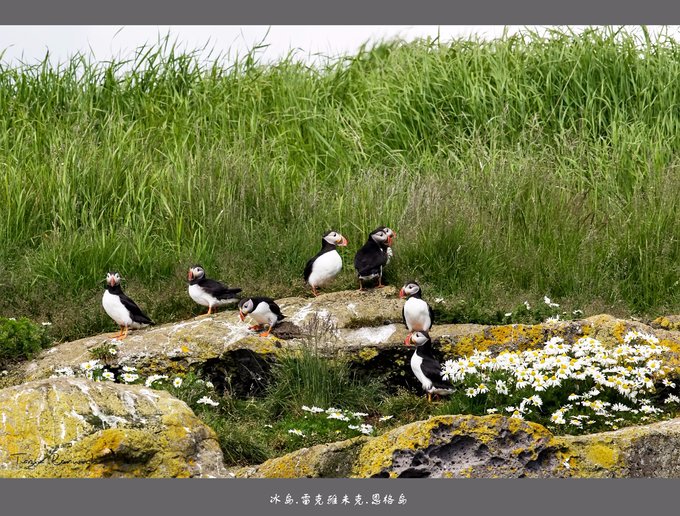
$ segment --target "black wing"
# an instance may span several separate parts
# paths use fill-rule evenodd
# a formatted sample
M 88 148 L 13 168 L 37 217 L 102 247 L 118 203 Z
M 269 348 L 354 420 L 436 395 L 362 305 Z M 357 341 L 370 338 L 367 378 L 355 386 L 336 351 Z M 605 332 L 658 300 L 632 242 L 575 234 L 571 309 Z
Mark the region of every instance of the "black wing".
M 356 254 L 354 260 L 355 268 L 360 276 L 367 276 L 381 273 L 381 268 L 387 263 L 387 254 L 378 246 L 368 241 Z
M 405 302 L 402 308 L 402 320 L 404 325 L 408 328 L 407 323 L 406 325 L 405 314 Z
M 432 308 L 428 303 L 428 310 L 430 318 L 430 329 L 434 324 L 434 313 Z
M 313 264 L 316 259 L 319 255 L 321 253 L 319 253 L 307 261 L 304 271 L 304 279 L 307 283 L 312 272 Z
M 422 371 L 428 379 L 430 379 L 435 387 L 441 389 L 452 389 L 451 385 L 444 382 L 441 378 L 441 373 L 442 369 L 440 363 L 433 357 L 429 355 L 421 355 L 422 360 L 421 367 L 420 365 Z
M 215 280 L 205 278 L 207 279 L 202 280 L 199 284 L 202 289 L 214 297 L 218 299 L 228 299 L 235 296 L 235 295 L 243 290 L 239 288 L 230 288 Z
M 142 311 L 134 301 L 121 292 L 119 296 L 121 302 L 129 312 L 132 320 L 137 323 L 141 324 L 145 324 L 154 325 L 155 323 L 145 314 Z
M 272 298 L 264 297 L 255 297 L 251 298 L 253 302 L 253 306 L 255 309 L 260 302 L 264 302 L 268 304 L 270 308 L 271 312 L 277 315 L 277 320 L 279 321 L 285 318 L 286 316 L 282 314 L 280 308 Z

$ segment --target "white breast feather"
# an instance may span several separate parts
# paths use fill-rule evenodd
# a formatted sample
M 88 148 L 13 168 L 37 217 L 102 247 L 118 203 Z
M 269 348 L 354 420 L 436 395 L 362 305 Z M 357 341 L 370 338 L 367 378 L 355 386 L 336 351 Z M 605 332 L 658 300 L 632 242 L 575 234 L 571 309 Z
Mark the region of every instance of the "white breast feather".
M 424 300 L 412 297 L 405 302 L 404 309 L 404 316 L 407 326 L 410 331 L 429 331 L 432 324 L 427 303 Z
M 103 294 L 102 303 L 103 307 L 108 315 L 120 326 L 128 326 L 132 327 L 132 320 L 128 311 L 122 303 L 117 295 L 112 294 L 107 290 Z
M 255 309 L 249 315 L 259 324 L 266 324 L 272 326 L 276 324 L 278 319 L 276 314 L 275 314 L 270 310 L 269 305 L 265 302 L 260 302 Z
M 342 259 L 337 250 L 332 250 L 321 255 L 313 262 L 312 271 L 309 277 L 308 282 L 311 286 L 320 287 L 324 286 L 333 280 L 338 275 L 342 268 Z

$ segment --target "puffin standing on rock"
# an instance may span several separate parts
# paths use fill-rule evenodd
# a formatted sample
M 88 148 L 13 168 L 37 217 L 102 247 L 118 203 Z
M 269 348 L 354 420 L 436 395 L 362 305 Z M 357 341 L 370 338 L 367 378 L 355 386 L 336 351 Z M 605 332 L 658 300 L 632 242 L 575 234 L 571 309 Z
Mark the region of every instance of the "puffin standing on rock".
M 441 377 L 441 364 L 433 357 L 433 351 L 432 342 L 428 332 L 424 331 L 415 331 L 407 336 L 405 343 L 408 346 L 415 344 L 416 348 L 410 362 L 411 368 L 416 377 L 421 383 L 423 389 L 427 393 L 429 402 L 432 402 L 432 394 L 441 395 L 446 395 L 451 394 L 453 390 L 450 385 L 446 384 Z
M 370 233 L 367 241 L 357 252 L 354 259 L 354 264 L 359 280 L 359 290 L 363 290 L 363 281 L 378 279 L 378 288 L 383 287 L 382 281 L 383 269 L 389 260 L 392 242 L 394 236 L 394 232 L 388 228 L 381 227 L 375 230 Z
M 337 250 L 337 246 L 346 246 L 348 242 L 342 235 L 334 231 L 330 231 L 323 235 L 321 250 L 312 258 L 307 262 L 304 271 L 304 280 L 311 286 L 314 297 L 318 295 L 317 288 L 325 286 L 333 280 L 340 272 L 342 268 L 342 259 Z
M 238 302 L 236 295 L 243 289 L 237 288 L 230 288 L 217 281 L 206 278 L 204 269 L 199 265 L 195 265 L 188 270 L 188 279 L 189 283 L 188 292 L 191 298 L 200 305 L 207 306 L 209 311 L 204 315 L 210 315 L 216 307 Z
M 241 321 L 244 321 L 246 316 L 250 316 L 258 324 L 249 327 L 249 329 L 259 331 L 264 324 L 268 326 L 267 331 L 259 334 L 263 337 L 267 337 L 275 325 L 285 318 L 281 311 L 279 306 L 275 303 L 273 299 L 265 297 L 253 297 L 244 299 L 239 302 L 239 316 Z
M 106 312 L 120 327 L 120 333 L 114 338 L 121 339 L 127 337 L 129 328 L 137 329 L 155 324 L 147 315 L 145 315 L 135 302 L 124 294 L 120 285 L 121 278 L 118 272 L 108 272 L 106 279 L 107 285 L 102 300 L 102 305 Z
M 432 309 L 427 302 L 422 299 L 422 290 L 418 283 L 414 281 L 408 283 L 402 287 L 399 294 L 400 298 L 407 298 L 402 311 L 404 323 L 409 331 L 429 331 L 432 326 L 434 318 Z

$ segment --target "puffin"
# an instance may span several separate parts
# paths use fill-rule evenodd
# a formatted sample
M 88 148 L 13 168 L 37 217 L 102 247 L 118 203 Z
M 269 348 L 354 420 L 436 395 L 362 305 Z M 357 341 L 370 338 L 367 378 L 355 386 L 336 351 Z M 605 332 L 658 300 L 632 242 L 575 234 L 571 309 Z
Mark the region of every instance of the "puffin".
M 431 329 L 434 319 L 433 311 L 426 301 L 422 300 L 422 291 L 420 286 L 416 281 L 411 281 L 402 287 L 399 293 L 400 298 L 407 298 L 402 310 L 403 321 L 409 331 L 428 331 Z
M 217 281 L 206 278 L 204 269 L 199 265 L 195 265 L 188 270 L 188 279 L 189 283 L 188 292 L 191 298 L 200 305 L 207 306 L 209 311 L 204 315 L 210 315 L 216 307 L 238 302 L 237 294 L 243 290 L 239 288 L 230 288 Z
M 383 269 L 387 263 L 389 258 L 388 251 L 392 243 L 392 236 L 386 232 L 384 228 L 378 228 L 369 234 L 368 240 L 357 252 L 354 259 L 354 265 L 357 272 L 359 283 L 359 291 L 363 290 L 363 281 L 378 279 L 378 288 L 383 287 L 382 281 Z
M 243 321 L 248 314 L 257 324 L 249 327 L 249 329 L 259 331 L 264 324 L 268 326 L 267 332 L 260 333 L 260 337 L 267 337 L 275 325 L 285 318 L 281 311 L 279 306 L 275 303 L 273 299 L 265 297 L 252 297 L 243 299 L 238 303 L 240 320 Z
M 390 237 L 392 243 L 397 234 L 390 228 L 388 227 L 379 227 L 381 228 L 377 228 L 374 231 L 381 229 Z M 393 257 L 393 251 L 391 245 L 386 250 L 387 255 L 387 259 L 386 264 L 387 265 Z
M 106 312 L 120 327 L 120 331 L 115 338 L 119 339 L 123 339 L 127 337 L 129 328 L 137 329 L 156 324 L 143 312 L 136 303 L 124 294 L 120 285 L 121 278 L 118 272 L 108 272 L 106 278 L 107 285 L 102 300 L 103 307 Z
M 414 331 L 408 335 L 404 342 L 408 346 L 414 344 L 416 348 L 410 362 L 411 368 L 415 376 L 421 383 L 423 389 L 427 393 L 429 402 L 432 402 L 432 394 L 441 395 L 447 395 L 452 393 L 453 389 L 441 379 L 441 364 L 433 357 L 433 351 L 432 342 L 428 332 L 424 331 Z
M 314 296 L 318 295 L 317 288 L 325 286 L 331 282 L 340 272 L 342 267 L 342 259 L 337 250 L 337 246 L 347 246 L 347 239 L 335 231 L 328 231 L 322 238 L 322 246 L 320 251 L 306 263 L 304 271 L 304 279 L 306 283 L 310 285 Z

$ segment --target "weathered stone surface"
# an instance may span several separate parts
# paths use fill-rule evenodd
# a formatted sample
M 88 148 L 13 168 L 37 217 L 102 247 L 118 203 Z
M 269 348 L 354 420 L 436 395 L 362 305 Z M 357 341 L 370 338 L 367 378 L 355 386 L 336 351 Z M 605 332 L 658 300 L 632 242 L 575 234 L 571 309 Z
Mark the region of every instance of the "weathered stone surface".
M 258 466 L 241 468 L 233 472 L 234 476 L 242 478 L 342 478 L 350 476 L 357 455 L 368 439 L 364 436 L 348 440 L 301 449 L 281 457 L 272 459 Z
M 164 392 L 141 387 L 92 382 L 84 379 L 61 378 L 32 382 L 0 391 L 0 477 L 179 477 L 224 476 L 225 471 L 222 454 L 214 432 L 200 421 L 185 403 Z
M 292 478 L 297 477 L 323 477 L 335 471 L 357 478 L 378 477 L 462 477 L 505 478 L 528 477 L 651 477 L 680 478 L 680 418 L 644 426 L 630 427 L 615 431 L 588 435 L 555 437 L 543 426 L 498 415 L 480 417 L 462 416 L 439 416 L 400 427 L 375 438 L 362 438 L 304 449 L 266 462 L 256 467 L 241 468 L 234 473 L 238 477 Z M 345 463 L 341 470 L 328 469 L 327 463 Z
M 626 478 L 631 477 L 680 478 L 680 418 L 647 425 L 627 427 L 616 431 L 580 436 L 555 437 L 554 444 L 562 448 L 562 459 L 570 465 L 569 476 Z
M 558 450 L 550 444 L 552 434 L 540 425 L 500 416 L 481 417 L 469 416 L 441 416 L 403 426 L 371 440 L 361 450 L 354 468 L 355 477 L 500 477 L 553 476 L 559 469 Z
M 218 386 L 227 378 L 237 393 L 255 393 L 266 376 L 270 364 L 279 354 L 309 343 L 319 344 L 330 353 L 340 351 L 348 354 L 358 368 L 385 375 L 390 385 L 407 385 L 414 380 L 407 366 L 412 350 L 402 345 L 407 332 L 401 321 L 401 308 L 403 304 L 393 286 L 361 292 L 352 291 L 323 294 L 316 298 L 287 298 L 278 301 L 288 320 L 268 338 L 262 338 L 247 329 L 249 325 L 238 320 L 237 312 L 225 311 L 214 315 L 134 332 L 118 347 L 118 353 L 108 366 L 112 369 L 126 365 L 135 366 L 142 375 L 159 374 L 173 375 L 200 367 Z M 680 368 L 680 332 L 659 327 L 653 328 L 640 322 L 619 319 L 606 315 L 597 315 L 583 320 L 524 325 L 481 326 L 472 324 L 434 325 L 431 333 L 442 359 L 467 355 L 475 349 L 497 352 L 505 349 L 522 350 L 541 347 L 551 337 L 560 336 L 570 343 L 583 336 L 592 336 L 611 346 L 620 343 L 628 330 L 635 329 L 654 334 L 672 350 L 665 357 L 671 367 Z M 66 366 L 76 370 L 81 363 L 93 358 L 90 350 L 111 342 L 112 334 L 106 334 L 58 345 L 42 353 L 37 359 L 23 364 L 4 381 L 13 384 L 50 377 L 55 369 Z

